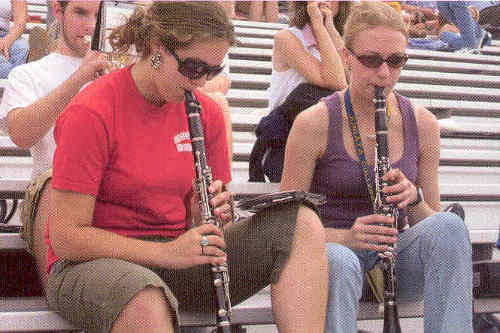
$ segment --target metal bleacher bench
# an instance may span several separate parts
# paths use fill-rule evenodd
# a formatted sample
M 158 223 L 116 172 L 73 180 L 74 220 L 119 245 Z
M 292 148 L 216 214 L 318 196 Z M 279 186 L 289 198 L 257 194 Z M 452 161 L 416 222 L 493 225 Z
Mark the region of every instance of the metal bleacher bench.
M 458 56 L 450 53 L 414 50 L 409 50 L 410 60 L 402 72 L 401 79 L 396 88 L 415 102 L 423 105 L 438 114 L 444 112 L 456 122 L 458 129 L 442 133 L 441 146 L 441 160 L 439 171 L 441 198 L 444 206 L 449 202 L 461 202 L 466 212 L 466 222 L 470 230 L 472 242 L 476 245 L 493 243 L 497 240 L 500 220 L 500 58 L 494 54 Z M 230 49 L 230 72 L 232 86 L 228 94 L 233 124 L 234 160 L 232 165 L 233 179 L 230 189 L 239 197 L 264 193 L 277 190 L 278 184 L 248 183 L 248 158 L 255 139 L 254 130 L 261 117 L 267 113 L 267 89 L 270 81 L 272 36 L 285 25 L 240 21 L 235 21 L 236 31 L 241 44 Z M 0 296 L 0 332 L 31 331 L 79 331 L 54 312 L 49 310 L 43 297 L 24 297 L 6 298 Z M 32 161 L 28 151 L 17 148 L 4 133 L 0 138 L 0 198 L 21 199 L 31 173 Z M 233 308 L 232 320 L 236 324 L 249 325 L 274 323 L 268 290 L 265 290 Z M 184 313 L 182 317 L 182 326 L 213 326 L 214 319 L 198 313 Z M 25 245 L 18 234 L 0 234 L 0 251 L 6 249 L 23 250 Z M 500 300 L 496 298 L 480 298 L 475 300 L 474 307 L 475 312 L 500 312 Z M 382 318 L 377 304 L 370 302 L 360 302 L 359 320 Z M 400 317 L 420 317 L 424 314 L 422 301 L 399 305 Z M 496 40 L 490 50 L 500 49 L 500 45 Z

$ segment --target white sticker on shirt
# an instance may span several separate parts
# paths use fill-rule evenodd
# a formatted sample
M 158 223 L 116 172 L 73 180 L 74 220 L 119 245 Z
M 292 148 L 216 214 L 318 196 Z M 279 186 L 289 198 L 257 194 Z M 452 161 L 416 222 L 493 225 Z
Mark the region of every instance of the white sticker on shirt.
M 176 145 L 178 153 L 179 152 L 190 152 L 192 151 L 192 147 L 191 143 L 182 143 L 182 141 L 185 141 L 190 139 L 190 137 L 189 132 L 185 131 L 178 134 L 174 137 L 174 144 Z

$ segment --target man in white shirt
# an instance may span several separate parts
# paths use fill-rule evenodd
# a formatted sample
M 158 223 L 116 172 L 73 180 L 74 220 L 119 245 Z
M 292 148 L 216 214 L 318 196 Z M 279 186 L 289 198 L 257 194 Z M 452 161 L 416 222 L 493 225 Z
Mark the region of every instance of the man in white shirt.
M 54 52 L 39 60 L 17 67 L 10 73 L 0 108 L 0 130 L 7 132 L 14 143 L 23 148 L 29 148 L 33 159 L 32 183 L 28 189 L 34 202 L 25 202 L 21 214 L 26 216 L 23 221 L 28 250 L 34 254 L 40 279 L 45 290 L 47 281 L 46 264 L 47 249 L 44 240 L 48 209 L 49 185 L 55 144 L 52 132 L 54 123 L 71 99 L 76 94 L 99 73 L 109 67 L 104 55 L 90 50 L 90 44 L 87 36 L 93 36 L 100 1 L 54 1 L 54 14 L 60 25 L 61 36 Z M 36 207 L 32 216 L 32 207 Z

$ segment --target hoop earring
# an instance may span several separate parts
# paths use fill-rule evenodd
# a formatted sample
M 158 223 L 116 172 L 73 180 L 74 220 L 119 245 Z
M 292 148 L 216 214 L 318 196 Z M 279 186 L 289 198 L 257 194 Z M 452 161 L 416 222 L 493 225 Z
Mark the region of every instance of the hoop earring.
M 161 55 L 162 54 L 158 53 L 157 54 L 151 57 L 151 65 L 153 69 L 157 70 L 159 67 L 161 63 Z

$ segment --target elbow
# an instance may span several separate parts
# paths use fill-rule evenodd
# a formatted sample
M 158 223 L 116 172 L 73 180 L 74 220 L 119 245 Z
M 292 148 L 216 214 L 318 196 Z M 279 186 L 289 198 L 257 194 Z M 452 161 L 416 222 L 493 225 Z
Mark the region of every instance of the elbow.
M 32 148 L 35 143 L 24 135 L 20 134 L 22 131 L 13 130 L 9 130 L 9 136 L 11 140 L 14 144 L 20 148 L 24 149 L 28 149 Z

